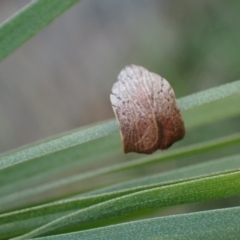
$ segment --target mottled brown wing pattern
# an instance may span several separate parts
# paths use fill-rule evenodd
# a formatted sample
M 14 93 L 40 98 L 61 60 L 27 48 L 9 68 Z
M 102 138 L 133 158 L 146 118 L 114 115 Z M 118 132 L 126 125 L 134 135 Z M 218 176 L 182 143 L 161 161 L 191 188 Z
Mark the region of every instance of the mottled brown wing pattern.
M 139 69 L 134 66 L 128 66 L 119 73 L 118 80 L 113 86 L 111 96 L 111 100 L 114 111 L 119 123 L 122 137 L 124 145 L 124 152 L 134 152 L 145 153 L 149 149 L 154 148 L 154 144 L 156 145 L 158 141 L 156 135 L 157 129 L 155 117 L 151 115 L 153 114 L 152 109 L 151 103 L 148 95 L 142 84 L 142 79 L 144 79 L 146 74 Z M 148 116 L 148 121 L 146 121 L 146 116 Z
M 183 138 L 185 134 L 185 130 L 184 125 L 179 108 L 178 108 L 174 92 L 168 81 L 156 74 L 152 73 L 154 76 L 154 80 L 155 84 L 153 89 L 154 95 L 154 108 L 156 112 L 157 122 L 163 127 L 162 140 L 163 141 L 159 141 L 159 145 L 158 148 L 162 150 L 170 147 L 174 142 L 179 140 Z
M 120 73 L 118 77 L 118 81 L 113 85 L 112 92 L 110 96 L 111 101 L 114 112 L 119 123 L 125 153 L 134 152 L 150 154 L 158 149 L 166 149 L 174 142 L 178 140 L 184 136 L 184 127 L 179 110 L 177 106 L 174 93 L 170 85 L 167 81 L 156 74 L 150 72 L 146 69 L 139 66 L 131 65 L 124 68 Z

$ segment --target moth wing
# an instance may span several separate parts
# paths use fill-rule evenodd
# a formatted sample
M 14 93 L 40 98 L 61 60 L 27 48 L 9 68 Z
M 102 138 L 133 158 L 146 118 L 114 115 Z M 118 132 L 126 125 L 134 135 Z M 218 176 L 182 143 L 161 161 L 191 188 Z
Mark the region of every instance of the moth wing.
M 158 147 L 160 149 L 166 149 L 171 146 L 174 142 L 179 140 L 183 138 L 185 134 L 185 130 L 184 125 L 179 108 L 176 101 L 175 94 L 171 86 L 168 81 L 156 74 L 152 73 L 150 74 L 155 75 L 153 78 L 156 81 L 153 81 L 154 97 L 154 106 L 156 118 L 159 126 L 162 125 L 162 133 L 161 140 Z
M 113 85 L 112 92 L 110 96 L 113 109 L 119 123 L 122 138 L 124 146 L 124 152 L 152 153 L 158 148 L 159 142 L 159 138 L 161 134 L 161 130 L 157 124 L 154 108 L 151 86 L 149 80 L 151 77 L 151 73 L 142 67 L 132 65 L 124 68 L 120 73 L 118 77 L 118 81 Z

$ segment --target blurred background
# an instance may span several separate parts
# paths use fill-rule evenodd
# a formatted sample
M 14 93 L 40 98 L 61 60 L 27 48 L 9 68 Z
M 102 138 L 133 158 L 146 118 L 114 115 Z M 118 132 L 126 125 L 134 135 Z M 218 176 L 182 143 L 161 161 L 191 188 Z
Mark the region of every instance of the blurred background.
M 239 29 L 240 23 L 240 2 L 236 0 L 226 1 L 191 1 L 153 0 L 149 1 L 137 0 L 116 0 L 112 1 L 83 0 L 56 20 L 46 28 L 5 59 L 0 65 L 0 152 L 7 151 L 25 144 L 85 125 L 108 119 L 114 117 L 109 100 L 109 94 L 120 70 L 126 65 L 131 63 L 140 65 L 165 77 L 172 85 L 178 98 L 208 88 L 236 80 L 240 78 L 240 33 Z M 30 1 L 24 0 L 1 0 L 0 5 L 0 19 L 1 23 Z
M 240 79 L 240 13 L 240 1 L 236 0 L 227 1 L 155 0 L 148 1 L 138 0 L 83 0 L 52 23 L 0 63 L 0 149 L 1 153 L 26 144 L 86 125 L 109 119 L 114 117 L 109 98 L 110 91 L 121 69 L 129 64 L 141 65 L 167 79 L 174 88 L 177 98 L 222 84 Z M 188 131 L 185 139 L 177 146 L 211 139 L 240 131 L 239 116 L 234 118 L 200 127 L 194 131 Z M 136 176 L 141 176 L 146 173 L 156 173 L 169 168 L 210 159 L 230 153 L 239 152 L 239 147 L 220 151 L 216 155 L 202 156 L 196 159 L 185 158 L 182 163 L 168 163 L 158 168 L 154 166 L 148 169 L 142 169 L 136 172 Z M 30 2 L 26 0 L 1 0 L 0 5 L 0 23 Z M 217 206 L 231 206 L 239 202 L 239 198 L 233 198 L 226 200 L 205 202 L 204 206 L 198 204 L 197 209 L 213 208 Z M 186 210 L 183 206 L 180 211 L 190 211 L 191 207 Z M 121 153 L 123 160 L 125 155 Z M 75 188 L 79 188 L 77 182 Z

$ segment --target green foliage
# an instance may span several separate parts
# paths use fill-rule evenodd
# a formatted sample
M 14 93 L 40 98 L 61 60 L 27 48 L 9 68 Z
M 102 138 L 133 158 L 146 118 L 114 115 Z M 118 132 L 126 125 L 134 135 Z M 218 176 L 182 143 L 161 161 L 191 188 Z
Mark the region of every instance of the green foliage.
M 173 216 L 157 217 L 129 222 L 134 214 L 147 218 L 152 211 L 164 208 L 216 199 L 222 199 L 240 194 L 240 155 L 234 153 L 234 147 L 239 148 L 240 142 L 240 133 L 229 134 L 224 137 L 208 137 L 207 141 L 184 143 L 178 145 L 174 148 L 145 157 L 137 154 L 129 154 L 127 163 L 123 154 L 119 134 L 115 133 L 118 129 L 116 121 L 112 120 L 85 127 L 5 154 L 0 157 L 0 239 L 26 239 L 34 237 L 45 236 L 37 239 L 214 239 L 237 239 L 239 232 L 240 211 L 239 207 L 192 213 Z M 184 117 L 187 133 L 193 131 L 200 131 L 198 127 L 229 119 L 238 115 L 240 111 L 238 104 L 240 99 L 240 80 L 184 97 L 177 100 Z M 77 1 L 53 1 L 39 0 L 33 2 L 0 27 L 0 56 L 1 60 L 63 12 Z M 137 172 L 157 164 L 166 164 L 174 161 L 179 162 L 188 158 L 194 160 L 205 159 L 202 163 L 195 162 L 190 166 L 178 166 L 170 171 L 155 174 L 151 172 L 144 177 L 139 177 Z M 111 225 L 108 219 L 117 221 L 117 225 Z M 106 182 L 103 177 L 113 176 Z M 221 157 L 224 149 L 228 153 Z M 131 178 L 125 176 L 131 172 Z M 81 172 L 73 172 L 77 168 Z M 71 188 L 76 185 L 77 189 Z
M 190 214 L 186 214 L 178 216 L 174 216 L 162 218 L 157 218 L 139 221 L 113 226 L 98 229 L 90 231 L 86 231 L 64 235 L 53 236 L 51 237 L 38 238 L 36 239 L 49 240 L 53 240 L 57 239 L 60 240 L 69 238 L 70 239 L 83 239 L 87 240 L 94 239 L 104 240 L 111 239 L 121 240 L 126 239 L 133 240 L 137 239 L 141 240 L 152 239 L 205 239 L 213 240 L 218 239 L 238 239 L 240 233 L 240 229 L 236 227 L 235 223 L 240 221 L 240 207 L 227 209 Z M 235 232 L 231 230 L 235 228 Z
M 29 39 L 39 31 L 51 22 L 57 17 L 74 4 L 80 0 L 67 0 L 60 3 L 56 0 L 49 1 L 47 0 L 36 0 L 31 3 L 25 8 L 20 11 L 14 16 L 10 19 L 8 21 L 4 22 L 0 29 L 0 46 L 1 44 L 0 53 L 0 61 L 2 60 Z

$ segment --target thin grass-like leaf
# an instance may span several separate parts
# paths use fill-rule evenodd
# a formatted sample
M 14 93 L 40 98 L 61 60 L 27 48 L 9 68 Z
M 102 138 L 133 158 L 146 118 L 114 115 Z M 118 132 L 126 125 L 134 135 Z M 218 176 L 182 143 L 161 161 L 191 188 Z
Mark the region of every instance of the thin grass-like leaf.
M 240 194 L 240 170 L 235 170 L 224 173 L 198 179 L 182 182 L 161 187 L 157 187 L 149 190 L 146 190 L 131 194 L 111 200 L 77 211 L 40 227 L 28 233 L 16 238 L 17 239 L 27 239 L 31 237 L 40 236 L 40 235 L 62 227 L 78 225 L 95 221 L 100 220 L 113 218 L 135 212 L 139 210 L 164 207 L 195 202 L 232 196 Z
M 3 191 L 1 195 L 5 193 L 11 193 L 8 191 L 15 191 L 19 189 L 18 186 L 28 186 L 24 182 L 27 175 L 29 180 L 32 175 L 36 180 L 39 175 L 45 172 L 51 174 L 51 170 L 52 168 L 54 173 L 58 169 L 64 169 L 65 165 L 67 169 L 73 162 L 73 168 L 75 162 L 79 159 L 86 159 L 90 156 L 88 149 L 92 149 L 88 142 L 95 140 L 95 144 L 99 144 L 100 148 L 101 148 L 103 142 L 100 138 L 113 132 L 118 129 L 116 121 L 111 121 L 100 125 L 82 129 L 80 131 L 71 133 L 42 143 L 31 146 L 29 148 L 21 149 L 12 153 L 7 154 L 0 157 L 0 169 L 1 173 L 0 178 L 0 185 L 2 184 L 2 189 Z M 186 97 L 179 100 L 180 107 L 183 110 L 193 107 L 193 102 L 197 106 L 205 103 L 211 100 L 215 100 L 219 98 L 229 96 L 232 94 L 238 93 L 240 88 L 239 86 L 240 80 L 234 83 L 228 84 L 192 95 L 190 99 Z M 17 180 L 18 184 L 14 187 L 10 186 L 12 182 Z M 205 99 L 200 100 L 202 96 L 206 96 L 207 100 Z M 115 141 L 110 141 L 109 146 L 111 149 L 111 144 Z M 190 101 L 188 106 L 186 99 Z M 99 150 L 95 153 L 99 156 Z M 221 95 L 223 89 L 226 91 Z M 19 181 L 23 178 L 23 182 Z M 28 184 L 32 184 L 30 180 Z
M 236 94 L 228 98 L 221 99 L 217 101 L 212 102 L 208 104 L 205 104 L 195 108 L 183 112 L 183 116 L 185 124 L 187 128 L 188 129 L 204 125 L 205 124 L 214 123 L 214 122 L 228 118 L 235 117 L 240 115 L 240 108 L 238 104 L 236 104 L 240 102 L 240 94 Z
M 189 95 L 180 99 L 180 101 L 178 101 L 181 111 L 185 111 L 192 108 L 221 99 L 235 94 L 239 94 L 240 88 L 240 82 L 239 80 L 231 83 L 224 84 L 220 86 L 208 89 L 209 90 L 202 91 L 198 93 Z
M 202 163 L 196 164 L 166 172 L 158 174 L 136 179 L 106 187 L 91 191 L 84 194 L 76 195 L 79 196 L 89 196 L 99 194 L 107 193 L 117 191 L 121 191 L 126 189 L 135 188 L 142 186 L 150 185 L 160 183 L 171 181 L 175 181 L 181 179 L 189 178 L 204 175 L 210 174 L 222 171 L 240 168 L 240 155 L 238 154 L 236 155 L 224 157 L 220 159 L 213 160 Z
M 0 215 L 0 236 L 4 236 L 9 237 L 9 234 L 12 234 L 20 232 L 24 229 L 29 231 L 34 228 L 38 227 L 66 214 L 108 200 L 128 194 L 161 186 L 165 186 L 170 184 L 177 183 L 188 180 L 190 180 L 185 178 L 191 178 L 193 179 L 198 178 L 202 175 L 217 173 L 217 172 L 240 168 L 240 155 L 236 155 L 218 159 L 199 164 L 194 165 L 154 176 L 142 178 L 126 183 L 93 192 L 86 197 L 79 196 L 73 199 L 69 199 L 21 210 L 16 211 Z M 32 221 L 23 221 L 28 219 Z M 96 196 L 88 196 L 94 194 Z
M 197 144 L 190 146 L 163 153 L 156 155 L 149 156 L 144 158 L 115 165 L 98 169 L 93 171 L 88 172 L 74 176 L 69 177 L 65 179 L 64 178 L 55 182 L 48 183 L 39 187 L 37 187 L 18 192 L 13 193 L 9 195 L 4 196 L 0 198 L 0 209 L 5 210 L 12 207 L 12 203 L 14 206 L 22 200 L 26 199 L 27 200 L 31 197 L 42 193 L 62 187 L 65 185 L 78 181 L 84 180 L 111 173 L 117 172 L 142 166 L 149 165 L 154 163 L 159 162 L 170 160 L 174 158 L 180 158 L 197 154 L 203 152 L 212 151 L 221 148 L 236 144 L 240 142 L 240 134 L 236 134 L 229 137 L 223 138 L 218 140 L 214 140 L 203 143 Z
M 46 142 L 38 144 L 29 148 L 23 149 L 19 151 L 5 155 L 0 158 L 0 170 L 28 161 L 35 159 L 39 159 L 39 161 L 47 155 L 48 160 L 52 158 L 50 154 L 53 154 L 53 157 L 56 158 L 56 153 L 64 154 L 64 152 L 60 152 L 66 150 L 70 149 L 71 153 L 74 150 L 70 148 L 93 140 L 113 133 L 117 129 L 117 125 L 116 121 L 111 120 L 111 121 L 91 127 L 72 133 L 66 135 L 53 140 L 50 140 Z
M 74 240 L 79 239 L 90 240 L 94 239 L 103 240 L 110 240 L 108 239 L 121 240 L 125 239 L 132 240 L 145 240 L 149 239 L 174 240 L 193 240 L 191 239 L 199 240 L 206 239 L 210 240 L 223 239 L 238 239 L 240 235 L 240 230 L 239 226 L 240 218 L 240 207 L 234 207 L 236 208 L 231 208 L 200 212 L 196 213 L 178 215 L 174 216 L 162 217 L 131 222 L 96 229 L 59 235 L 39 238 L 35 240 L 63 240 L 67 239 Z
M 101 161 L 104 159 L 112 157 L 113 159 L 117 153 L 119 158 L 121 150 L 120 134 L 112 134 L 107 137 L 91 141 L 91 144 L 87 143 L 79 145 L 68 150 L 69 154 L 62 152 L 59 154 L 55 153 L 59 158 L 55 160 L 51 158 L 41 158 L 37 162 L 35 161 L 31 164 L 27 163 L 23 166 L 21 166 L 21 171 L 18 170 L 18 167 L 12 168 L 8 171 L 2 172 L 0 179 L 0 185 L 3 185 L 0 189 L 0 195 L 4 195 L 32 187 L 41 184 L 54 177 L 57 178 L 68 171 L 72 171 L 81 166 L 88 165 L 95 161 Z M 237 94 L 231 97 L 226 98 L 207 104 L 202 105 L 193 109 L 183 112 L 183 115 L 187 129 L 195 127 L 218 120 L 235 116 L 240 113 L 240 109 L 236 103 L 240 100 L 240 94 Z M 93 151 L 92 145 L 94 145 L 94 149 Z M 26 180 L 26 174 L 28 177 Z M 129 156 L 132 158 L 133 155 Z
M 12 52 L 45 27 L 56 18 L 80 0 L 67 0 L 63 1 L 53 0 L 50 1 L 46 0 L 36 0 L 33 1 L 6 21 L 0 26 L 0 61 L 1 61 Z
M 45 157 L 40 158 L 40 163 L 33 161 L 22 163 L 21 162 L 21 166 L 17 166 L 10 168 L 8 168 L 4 171 L 2 173 L 0 177 L 1 180 L 0 185 L 0 196 L 25 189 L 41 184 L 52 181 L 51 179 L 55 178 L 57 180 L 56 175 L 58 178 L 59 174 L 62 179 L 61 173 L 65 175 L 68 172 L 73 171 L 77 168 L 80 169 L 85 166 L 93 164 L 96 160 L 97 155 L 97 160 L 103 162 L 107 159 L 110 159 L 118 154 L 122 151 L 120 145 L 120 137 L 113 134 L 108 137 L 109 138 L 104 138 L 100 141 L 91 141 L 92 145 L 88 144 L 87 143 L 83 144 L 79 147 L 73 147 L 64 152 L 63 151 L 61 155 L 56 153 L 59 158 L 52 159 L 51 156 Z M 19 171 L 19 167 L 21 167 L 21 171 Z M 91 146 L 94 145 L 94 150 Z

